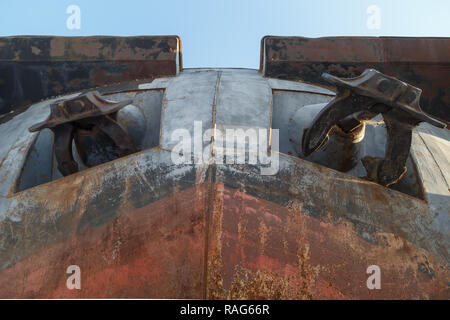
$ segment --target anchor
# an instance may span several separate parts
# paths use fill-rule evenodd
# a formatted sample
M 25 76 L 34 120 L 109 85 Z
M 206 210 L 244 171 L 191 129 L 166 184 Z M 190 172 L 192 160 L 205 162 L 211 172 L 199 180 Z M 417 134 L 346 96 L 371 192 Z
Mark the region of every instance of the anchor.
M 376 182 L 384 186 L 389 186 L 399 181 L 406 172 L 406 163 L 410 150 L 412 139 L 412 131 L 420 122 L 427 122 L 439 128 L 446 128 L 445 124 L 427 115 L 421 110 L 420 101 L 422 90 L 395 78 L 385 75 L 374 69 L 367 69 L 358 77 L 347 79 L 342 79 L 326 73 L 322 75 L 323 78 L 337 87 L 337 96 L 327 104 L 315 118 L 311 126 L 304 130 L 302 142 L 302 152 L 306 158 L 324 145 L 332 128 L 336 125 L 345 132 L 350 133 L 359 128 L 362 124 L 380 114 L 383 116 L 387 131 L 387 143 L 384 158 L 367 156 L 361 159 L 367 173 L 366 179 Z
M 29 128 L 30 133 L 49 128 L 54 132 L 54 151 L 58 165 L 58 170 L 65 176 L 78 172 L 78 165 L 73 156 L 72 149 L 72 141 L 75 140 L 75 145 L 82 161 L 88 166 L 95 165 L 136 152 L 136 148 L 126 129 L 117 122 L 117 111 L 133 102 L 129 100 L 114 102 L 106 100 L 96 91 L 91 91 L 78 96 L 72 99 L 60 100 L 50 105 L 50 115 L 48 119 Z

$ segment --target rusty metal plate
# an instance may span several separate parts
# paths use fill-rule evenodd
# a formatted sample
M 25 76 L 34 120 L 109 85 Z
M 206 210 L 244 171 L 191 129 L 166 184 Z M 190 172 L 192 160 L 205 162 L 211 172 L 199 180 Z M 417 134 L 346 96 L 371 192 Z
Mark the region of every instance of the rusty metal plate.
M 6 37 L 0 38 L 0 114 L 9 112 L 25 105 L 50 97 L 111 84 L 128 82 L 138 80 L 150 79 L 155 77 L 176 75 L 182 69 L 181 54 L 181 39 L 176 36 L 109 37 L 56 37 L 24 36 L 22 37 Z
M 261 177 L 257 167 L 243 166 L 190 167 L 186 169 L 165 164 L 170 158 L 161 150 L 156 149 L 114 162 L 114 167 L 103 166 L 16 194 L 8 210 L 9 218 L 0 223 L 0 298 L 127 298 L 138 297 L 153 298 L 330 299 L 398 299 L 431 298 L 448 299 L 448 255 L 442 234 L 434 230 L 428 206 L 425 202 L 298 159 L 283 156 L 279 175 Z M 383 290 L 373 292 L 366 288 L 366 268 L 374 263 L 383 269 Z M 66 268 L 70 265 L 79 265 L 82 271 L 82 290 L 68 291 Z
M 339 77 L 347 78 L 357 76 L 368 68 L 373 68 L 391 76 L 401 79 L 424 90 L 420 102 L 424 111 L 448 122 L 450 121 L 450 54 L 450 38 L 438 38 L 372 37 L 335 37 L 321 38 L 285 37 L 267 36 L 262 39 L 261 48 L 261 59 L 260 70 L 264 76 L 289 80 L 300 80 L 330 87 L 328 83 L 321 78 L 322 73 L 329 73 Z
M 216 184 L 210 235 L 208 262 L 208 298 L 213 299 L 334 299 L 448 299 L 446 262 L 418 247 L 408 241 L 389 232 L 377 231 L 372 234 L 374 241 L 367 241 L 358 234 L 358 223 L 354 224 L 345 219 L 330 221 L 315 218 L 307 214 L 308 208 L 294 201 L 286 206 L 282 206 L 246 193 L 220 184 Z M 369 290 L 366 286 L 366 270 L 371 264 L 381 267 L 383 283 L 381 290 Z
M 202 298 L 203 286 L 205 209 L 204 203 L 208 188 L 204 185 L 192 187 L 140 208 L 119 216 L 96 228 L 89 228 L 84 231 L 70 236 L 62 241 L 53 242 L 37 250 L 10 268 L 0 272 L 0 297 L 5 298 L 101 298 L 105 297 L 124 298 Z M 70 265 L 78 265 L 82 271 L 82 290 L 67 290 L 65 269 Z M 59 221 L 60 228 L 71 228 L 65 222 Z M 74 219 L 81 225 L 83 219 L 78 216 Z

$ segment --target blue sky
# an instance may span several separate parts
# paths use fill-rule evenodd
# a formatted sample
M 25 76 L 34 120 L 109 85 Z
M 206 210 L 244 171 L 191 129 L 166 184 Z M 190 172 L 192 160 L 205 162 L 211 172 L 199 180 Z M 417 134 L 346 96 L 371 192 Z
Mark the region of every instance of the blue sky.
M 184 67 L 239 67 L 258 68 L 260 51 L 260 40 L 264 35 L 303 36 L 309 37 L 340 36 L 450 36 L 450 0 L 208 0 L 128 0 L 124 1 L 110 0 L 0 0 L 0 36 L 19 35 L 55 35 L 66 36 L 111 35 L 123 36 L 138 35 L 180 35 L 183 41 L 183 57 Z M 69 5 L 78 5 L 81 11 L 81 30 L 70 30 L 65 26 L 69 15 L 65 11 Z M 377 5 L 381 10 L 380 29 L 367 29 L 367 8 L 371 5 Z

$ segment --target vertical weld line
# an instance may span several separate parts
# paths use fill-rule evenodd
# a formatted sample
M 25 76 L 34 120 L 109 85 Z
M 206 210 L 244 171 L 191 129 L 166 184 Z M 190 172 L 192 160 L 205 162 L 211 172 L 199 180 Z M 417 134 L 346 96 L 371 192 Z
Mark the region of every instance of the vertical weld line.
M 272 148 L 272 140 L 271 142 L 272 135 L 273 115 L 273 94 L 274 96 L 273 90 L 268 79 L 265 79 L 267 84 L 269 88 L 269 101 L 270 105 L 269 118 L 269 122 L 267 142 L 267 152 L 271 152 Z
M 160 125 L 160 129 L 159 136 L 158 146 L 161 146 L 163 135 L 163 126 L 165 118 L 165 114 L 167 106 L 167 89 L 170 85 L 172 81 L 170 81 L 169 85 L 164 89 L 162 90 L 161 105 Z
M 213 102 L 212 119 L 211 124 L 213 131 L 213 133 L 211 139 L 211 156 L 214 156 L 215 152 L 214 151 L 215 133 L 216 123 L 216 113 L 218 94 L 221 79 L 222 71 L 218 71 L 218 74 L 215 87 L 215 90 Z
M 215 163 L 213 160 L 209 165 L 209 175 L 208 179 L 209 187 L 207 199 L 206 222 L 205 234 L 204 247 L 204 260 L 203 283 L 203 299 L 207 299 L 208 281 L 208 260 L 209 244 L 210 230 L 211 218 L 213 213 L 214 205 L 215 188 L 214 186 L 215 180 L 215 176 L 213 180 L 213 176 L 215 168 Z M 219 87 L 221 79 L 222 71 L 218 71 L 214 95 L 212 113 L 212 119 L 211 124 L 213 129 L 215 128 L 216 116 L 216 111 L 218 96 Z M 210 157 L 214 157 L 214 137 L 215 131 L 214 129 L 211 139 L 211 150 Z

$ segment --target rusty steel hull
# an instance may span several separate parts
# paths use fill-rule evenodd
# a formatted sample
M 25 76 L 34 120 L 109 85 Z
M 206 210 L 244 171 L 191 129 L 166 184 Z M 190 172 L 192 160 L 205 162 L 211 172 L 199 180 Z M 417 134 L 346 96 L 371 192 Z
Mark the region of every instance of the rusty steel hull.
M 252 70 L 218 69 L 181 70 L 179 39 L 170 37 L 140 51 L 150 54 L 143 62 L 132 47 L 139 46 L 131 40 L 107 39 L 104 53 L 101 39 L 93 39 L 93 56 L 72 55 L 71 46 L 61 54 L 90 70 L 83 85 L 88 88 L 118 80 L 123 83 L 98 89 L 116 102 L 131 94 L 139 107 L 148 111 L 146 137 L 152 139 L 142 151 L 63 177 L 53 171 L 52 137 L 29 132 L 28 128 L 46 118 L 51 100 L 35 104 L 10 120 L 7 115 L 0 119 L 0 132 L 7 143 L 0 144 L 0 298 L 181 298 L 204 299 L 449 299 L 449 237 L 447 233 L 449 202 L 446 151 L 450 149 L 448 134 L 421 127 L 414 135 L 410 157 L 415 169 L 408 173 L 414 192 L 401 192 L 288 155 L 291 147 L 286 133 L 290 117 L 305 106 L 325 103 L 332 99 L 334 92 L 299 81 L 283 81 L 278 78 L 315 82 L 324 70 L 344 77 L 356 74 L 373 62 L 385 66 L 384 60 L 374 60 L 365 53 L 378 40 L 354 47 L 360 58 L 329 46 L 330 40 L 301 40 L 308 44 L 317 41 L 329 55 L 317 54 L 317 46 L 307 55 L 320 57 L 318 64 L 290 60 L 291 51 L 273 47 L 282 55 L 274 56 L 266 52 L 262 73 Z M 193 134 L 195 121 L 202 121 L 203 129 L 232 127 L 280 130 L 279 172 L 270 176 L 262 176 L 258 165 L 225 165 L 212 161 L 214 149 L 205 147 L 205 162 L 175 165 L 171 156 L 176 144 L 171 138 L 173 131 L 182 128 Z M 433 90 L 444 90 L 434 106 L 446 106 L 445 57 L 440 56 L 433 60 L 424 56 L 424 68 L 440 79 L 436 84 L 424 81 Z M 40 157 L 31 153 L 42 137 L 40 154 L 46 162 L 49 175 L 46 179 L 27 181 L 29 171 L 37 170 Z M 373 264 L 381 268 L 381 290 L 368 290 L 366 269 Z M 79 265 L 81 272 L 81 290 L 70 290 L 66 285 L 70 265 Z M 115 65 L 125 63 L 110 78 L 107 63 Z M 57 39 L 79 45 L 90 39 Z M 141 77 L 159 77 L 146 83 L 135 82 Z M 52 61 L 51 66 L 59 69 L 67 62 Z M 428 65 L 437 65 L 437 74 L 429 71 Z M 101 80 L 91 76 L 100 67 Z M 69 91 L 82 88 L 79 84 L 67 86 Z M 11 65 L 15 57 L 7 56 L 6 64 Z M 18 55 L 18 63 L 25 64 L 24 57 Z M 137 69 L 126 71 L 134 62 Z M 72 75 L 63 72 L 69 83 Z M 352 38 L 337 43 L 352 43 Z M 121 47 L 129 48 L 120 56 Z
M 330 85 L 320 76 L 324 73 L 329 73 L 342 78 L 356 77 L 366 69 L 373 68 L 392 76 L 403 80 L 423 90 L 421 105 L 423 110 L 445 121 L 450 122 L 450 38 L 444 38 L 364 37 L 335 37 L 315 38 L 266 36 L 262 39 L 261 50 L 261 61 L 260 70 L 264 76 L 290 80 L 301 80 L 328 87 Z
M 278 175 L 261 178 L 255 166 L 196 166 L 180 167 L 164 165 L 168 152 L 158 148 L 112 162 L 114 166 L 101 166 L 16 194 L 8 209 L 15 212 L 15 219 L 7 219 L 0 223 L 1 264 L 0 279 L 0 298 L 126 298 L 290 299 L 448 299 L 448 255 L 441 235 L 432 229 L 429 209 L 424 201 L 328 169 L 305 161 L 286 156 L 281 157 L 282 167 Z M 82 269 L 82 289 L 70 291 L 66 286 L 66 268 L 74 263 Z M 367 267 L 374 264 L 381 266 L 383 289 L 372 291 L 366 288 Z

